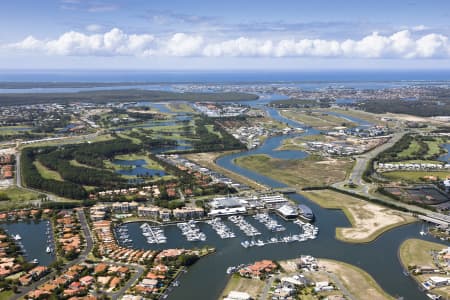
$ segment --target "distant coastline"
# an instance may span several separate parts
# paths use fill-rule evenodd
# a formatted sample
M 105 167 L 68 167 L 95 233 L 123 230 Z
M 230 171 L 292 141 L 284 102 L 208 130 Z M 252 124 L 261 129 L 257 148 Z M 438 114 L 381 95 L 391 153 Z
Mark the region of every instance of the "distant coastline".
M 324 82 L 385 82 L 396 81 L 400 82 L 409 81 L 425 82 L 434 81 L 450 81 L 450 70 L 433 70 L 423 69 L 421 70 L 306 70 L 302 71 L 282 70 L 175 70 L 168 71 L 156 70 L 0 70 L 0 83 L 27 82 L 52 84 L 61 83 L 103 83 L 126 84 L 173 83 L 273 83 L 284 83 L 289 82 L 293 83 Z

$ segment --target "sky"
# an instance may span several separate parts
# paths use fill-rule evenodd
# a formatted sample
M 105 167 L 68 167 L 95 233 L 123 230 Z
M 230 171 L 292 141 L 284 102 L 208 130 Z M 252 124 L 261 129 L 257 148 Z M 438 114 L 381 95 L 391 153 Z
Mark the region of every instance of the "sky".
M 0 1 L 0 69 L 137 69 L 160 70 L 205 69 L 298 70 L 347 69 L 450 69 L 450 0 L 375 0 L 307 0 L 283 0 L 273 1 L 260 0 L 194 1 L 167 0 L 15 0 L 11 1 Z

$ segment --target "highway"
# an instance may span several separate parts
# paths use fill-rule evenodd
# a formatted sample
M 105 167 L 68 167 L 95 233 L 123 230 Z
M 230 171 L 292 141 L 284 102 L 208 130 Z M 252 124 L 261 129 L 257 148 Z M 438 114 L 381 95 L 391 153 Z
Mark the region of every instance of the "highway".
M 365 171 L 369 162 L 374 158 L 384 151 L 390 148 L 404 136 L 406 132 L 402 131 L 394 134 L 387 142 L 363 154 L 356 156 L 356 161 L 353 169 L 348 179 L 350 181 L 357 185 L 366 185 L 362 178 Z
M 386 196 L 377 194 L 378 195 L 374 195 L 370 192 L 377 188 L 376 184 L 365 182 L 362 178 L 368 163 L 379 154 L 391 147 L 406 134 L 405 130 L 400 132 L 395 133 L 389 141 L 382 145 L 362 155 L 358 155 L 354 166 L 351 173 L 345 181 L 333 184 L 332 186 L 337 189 L 366 197 L 375 199 L 397 207 L 406 209 L 411 212 L 425 215 L 432 219 L 437 219 L 449 223 L 450 221 L 448 216 L 434 212 L 425 208 L 420 207 L 402 202 L 394 200 Z M 349 188 L 347 185 L 351 182 L 358 186 L 355 188 Z

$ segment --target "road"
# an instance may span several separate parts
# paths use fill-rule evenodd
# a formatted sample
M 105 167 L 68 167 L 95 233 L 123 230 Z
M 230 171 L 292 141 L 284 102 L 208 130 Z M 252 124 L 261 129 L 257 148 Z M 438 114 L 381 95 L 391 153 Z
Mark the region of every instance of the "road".
M 407 132 L 402 131 L 397 133 L 396 133 L 385 143 L 373 149 L 372 150 L 361 155 L 356 156 L 356 161 L 353 169 L 350 175 L 348 180 L 350 180 L 357 185 L 366 185 L 362 178 L 365 171 L 369 162 L 374 158 L 384 151 L 390 148 L 404 136 Z
M 92 250 L 94 244 L 83 209 L 77 209 L 77 215 L 86 240 L 86 247 L 78 257 L 67 264 L 63 267 L 62 272 L 65 272 L 69 268 L 74 265 L 78 264 L 84 261 Z M 19 293 L 12 296 L 10 300 L 16 300 L 21 298 L 31 291 L 35 289 L 49 280 L 56 276 L 56 271 L 53 271 L 39 280 L 32 283 L 31 285 L 19 288 Z
M 89 254 L 92 250 L 94 245 L 94 241 L 83 209 L 77 209 L 77 214 L 86 242 L 86 247 L 78 257 L 64 266 L 61 272 L 63 273 L 72 266 L 81 263 L 86 260 Z M 134 273 L 124 286 L 119 290 L 108 295 L 114 300 L 118 299 L 123 296 L 126 291 L 134 285 L 143 274 L 145 270 L 143 266 L 135 264 L 130 264 L 114 262 L 107 262 L 111 265 L 124 266 L 137 270 Z M 28 286 L 19 288 L 20 293 L 13 296 L 10 300 L 16 300 L 21 298 L 31 291 L 37 288 L 41 285 L 50 280 L 56 275 L 56 271 L 53 271 L 39 280 Z
M 363 180 L 363 176 L 368 164 L 374 158 L 384 151 L 391 147 L 406 134 L 405 130 L 400 132 L 396 133 L 385 143 L 363 154 L 355 156 L 356 161 L 350 174 L 345 181 L 336 183 L 332 185 L 333 187 L 345 190 L 349 189 L 345 187 L 350 183 L 352 183 L 358 186 L 358 191 L 362 192 L 366 196 L 371 197 L 370 191 L 375 189 L 376 185 L 368 183 Z M 352 189 L 351 192 L 356 192 L 356 190 Z
M 22 185 L 21 165 L 21 153 L 22 152 L 18 151 L 15 153 L 16 163 L 16 186 L 21 189 L 27 190 L 33 192 L 41 194 L 45 194 L 48 200 L 52 201 L 56 201 L 56 196 L 42 191 L 29 188 Z M 40 202 L 42 200 L 39 200 L 39 204 Z
M 321 272 L 327 276 L 332 279 L 332 280 L 336 285 L 339 291 L 343 293 L 345 297 L 345 299 L 354 300 L 356 300 L 355 299 L 345 286 L 343 285 L 341 281 L 334 273 L 323 271 L 318 271 Z
M 448 220 L 448 216 L 431 211 L 427 209 L 395 200 L 383 195 L 374 195 L 370 192 L 376 190 L 377 186 L 376 184 L 365 182 L 363 179 L 363 175 L 368 163 L 379 154 L 391 147 L 406 134 L 406 131 L 395 133 L 389 141 L 378 147 L 362 155 L 357 156 L 355 164 L 350 175 L 345 181 L 331 185 L 335 188 L 358 195 L 378 200 L 397 207 L 406 209 L 412 212 L 425 215 L 431 217 L 437 217 L 444 220 Z M 351 182 L 358 186 L 356 188 L 350 188 L 346 186 Z
M 139 279 L 143 274 L 145 270 L 143 266 L 135 264 L 131 264 L 119 263 L 114 262 L 114 263 L 109 262 L 107 263 L 113 265 L 126 266 L 130 268 L 134 268 L 136 271 L 127 282 L 121 289 L 113 293 L 110 293 L 109 296 L 110 296 L 112 300 L 115 300 L 121 298 L 129 288 L 131 288 Z
M 278 276 L 272 276 L 268 278 L 259 298 L 259 300 L 264 300 L 269 299 L 269 292 L 276 278 L 278 278 Z

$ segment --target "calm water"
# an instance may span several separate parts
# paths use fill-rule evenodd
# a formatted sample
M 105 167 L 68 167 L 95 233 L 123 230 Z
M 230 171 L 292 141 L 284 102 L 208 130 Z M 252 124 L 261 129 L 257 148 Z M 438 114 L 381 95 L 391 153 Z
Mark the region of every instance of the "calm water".
M 121 166 L 125 166 L 130 168 L 129 169 L 117 170 L 116 172 L 122 175 L 135 176 L 164 176 L 165 174 L 164 170 L 152 169 L 144 167 L 147 164 L 145 160 L 141 159 L 137 160 L 120 160 L 118 159 L 113 161 L 113 164 Z
M 302 84 L 327 82 L 326 87 L 331 83 L 340 86 L 344 85 L 351 87 L 352 84 L 369 88 L 391 86 L 393 81 L 397 85 L 413 82 L 417 84 L 440 84 L 450 80 L 450 70 L 390 70 L 385 71 L 369 70 L 336 70 L 302 71 L 256 70 L 252 71 L 238 70 L 199 71 L 191 70 L 180 71 L 118 70 L 0 70 L 0 81 L 11 82 L 140 82 L 163 83 L 188 83 L 192 82 L 207 83 L 221 83 L 286 82 L 298 82 Z
M 445 144 L 441 146 L 446 149 L 447 152 L 446 153 L 441 155 L 442 156 L 439 156 L 438 160 L 443 161 L 449 163 L 450 163 L 450 144 Z
M 34 221 L 25 222 L 3 223 L 0 226 L 6 229 L 9 235 L 15 234 L 14 235 L 18 234 L 22 237 L 21 241 L 25 249 L 27 254 L 26 259 L 31 262 L 34 259 L 38 259 L 39 265 L 44 265 L 46 266 L 52 263 L 55 258 L 54 254 L 50 254 L 46 253 L 46 249 L 48 245 L 46 235 L 46 231 L 49 221 L 45 220 L 45 221 L 34 222 Z M 51 243 L 51 247 L 54 248 L 53 241 Z
M 17 127 L 13 128 L 9 127 L 0 127 L 0 131 L 18 131 L 16 132 L 25 131 L 29 131 L 33 129 L 34 128 L 28 127 Z
M 404 297 L 404 299 L 427 299 L 425 295 L 419 291 L 415 282 L 402 274 L 403 270 L 397 257 L 398 249 L 402 242 L 409 238 L 420 238 L 428 240 L 434 240 L 433 238 L 420 236 L 421 225 L 419 223 L 403 226 L 385 233 L 375 241 L 367 244 L 350 244 L 341 242 L 335 239 L 335 228 L 349 226 L 349 222 L 341 211 L 323 209 L 297 193 L 290 196 L 296 202 L 306 204 L 312 208 L 316 216 L 316 224 L 320 229 L 319 237 L 315 240 L 302 243 L 282 244 L 271 245 L 260 248 L 243 249 L 239 244 L 240 240 L 217 240 L 216 235 L 206 226 L 201 226 L 209 238 L 207 243 L 217 247 L 217 253 L 202 259 L 191 268 L 181 279 L 181 286 L 170 294 L 169 299 L 217 299 L 229 278 L 225 273 L 226 268 L 231 265 L 250 262 L 261 259 L 272 259 L 276 260 L 294 258 L 304 254 L 308 254 L 318 257 L 335 259 L 355 265 L 363 269 L 373 276 L 382 287 L 391 295 Z M 268 139 L 263 146 L 257 149 L 220 158 L 217 162 L 220 166 L 236 172 L 272 187 L 281 187 L 286 186 L 277 181 L 254 172 L 236 166 L 232 161 L 237 157 L 260 153 L 264 153 L 287 159 L 297 155 L 298 159 L 304 155 L 300 150 L 294 155 L 290 152 L 274 151 L 284 137 L 273 137 Z M 177 237 L 179 246 L 186 246 L 181 238 Z M 171 232 L 167 231 L 166 235 L 171 239 Z
M 13 94 L 20 93 L 69 93 L 82 92 L 93 91 L 116 90 L 133 89 L 148 90 L 173 91 L 173 88 L 169 85 L 161 85 L 153 84 L 149 85 L 147 84 L 145 85 L 125 85 L 115 86 L 87 87 L 72 87 L 50 88 L 45 87 L 43 88 L 13 88 L 15 89 L 7 88 L 0 88 L 0 94 L 5 93 L 9 93 Z

